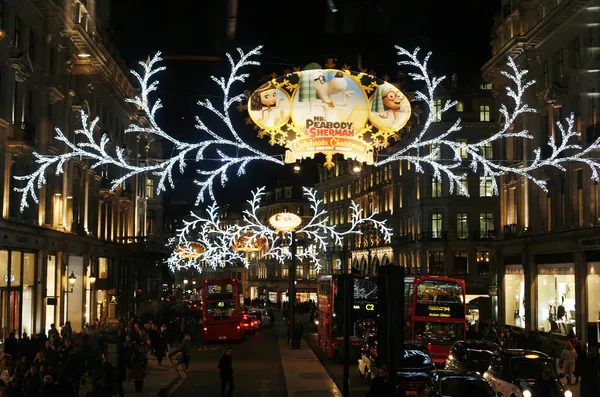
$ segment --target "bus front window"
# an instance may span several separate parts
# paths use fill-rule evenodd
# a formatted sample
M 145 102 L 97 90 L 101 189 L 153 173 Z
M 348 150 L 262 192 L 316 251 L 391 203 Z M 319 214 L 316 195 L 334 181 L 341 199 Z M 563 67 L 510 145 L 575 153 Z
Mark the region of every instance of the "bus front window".
M 463 303 L 463 289 L 458 283 L 452 282 L 433 280 L 425 280 L 416 286 L 417 292 L 417 298 L 418 302 L 427 303 Z
M 463 324 L 449 323 L 418 322 L 415 322 L 414 327 L 415 340 L 419 341 L 435 343 L 436 344 L 449 345 L 453 344 L 456 340 L 463 340 L 465 329 Z
M 210 317 L 216 320 L 224 320 L 230 318 L 233 314 L 236 307 L 236 303 L 232 301 L 221 301 L 217 302 L 207 302 L 207 312 Z

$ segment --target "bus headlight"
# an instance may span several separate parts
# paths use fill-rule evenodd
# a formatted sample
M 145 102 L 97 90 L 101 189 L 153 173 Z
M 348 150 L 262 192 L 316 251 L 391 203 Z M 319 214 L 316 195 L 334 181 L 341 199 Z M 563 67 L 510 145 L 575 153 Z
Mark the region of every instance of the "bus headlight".
M 568 391 L 565 391 L 564 396 L 567 397 L 572 397 L 572 392 L 570 390 L 566 390 Z
M 527 390 L 524 390 L 523 393 L 523 397 L 532 397 L 532 395 L 531 391 Z

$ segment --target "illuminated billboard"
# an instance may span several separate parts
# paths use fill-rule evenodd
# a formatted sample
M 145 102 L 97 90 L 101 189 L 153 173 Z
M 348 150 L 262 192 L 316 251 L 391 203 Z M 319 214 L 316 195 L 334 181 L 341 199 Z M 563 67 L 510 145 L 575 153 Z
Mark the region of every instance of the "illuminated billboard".
M 345 157 L 372 164 L 374 159 L 374 150 L 388 146 L 391 138 L 398 139 L 398 132 L 409 120 L 411 113 L 410 101 L 399 88 L 371 75 L 344 70 L 328 69 L 317 69 L 291 73 L 271 80 L 260 87 L 249 96 L 248 109 L 252 121 L 260 128 L 259 137 L 269 136 L 271 144 L 283 146 L 287 148 L 285 159 L 286 163 L 291 163 L 304 158 L 313 158 L 316 153 L 326 154 L 326 167 L 333 166 L 332 158 L 334 154 L 341 154 Z

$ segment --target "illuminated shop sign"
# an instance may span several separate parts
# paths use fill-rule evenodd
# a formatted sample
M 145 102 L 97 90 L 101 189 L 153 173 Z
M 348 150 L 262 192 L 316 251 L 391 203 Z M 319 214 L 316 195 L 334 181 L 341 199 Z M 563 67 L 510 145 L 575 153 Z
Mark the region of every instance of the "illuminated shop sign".
M 313 158 L 316 153 L 326 154 L 325 166 L 329 168 L 333 166 L 332 158 L 334 154 L 341 154 L 345 157 L 372 164 L 374 159 L 374 149 L 387 147 L 392 139 L 398 139 L 398 132 L 409 120 L 411 113 L 410 100 L 395 86 L 368 74 L 336 69 L 319 69 L 294 72 L 271 80 L 264 84 L 251 94 L 247 105 L 250 118 L 260 128 L 259 137 L 269 136 L 271 144 L 286 147 L 285 162 L 291 163 L 304 158 Z

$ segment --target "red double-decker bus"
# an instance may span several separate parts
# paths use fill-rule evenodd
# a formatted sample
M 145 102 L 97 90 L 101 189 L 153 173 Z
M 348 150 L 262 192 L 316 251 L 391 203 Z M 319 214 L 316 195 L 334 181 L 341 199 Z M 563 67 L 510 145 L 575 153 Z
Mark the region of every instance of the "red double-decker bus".
M 205 280 L 202 285 L 202 299 L 203 333 L 205 342 L 228 340 L 240 340 L 244 335 L 244 331 L 242 322 L 243 316 L 243 304 L 244 302 L 242 284 L 236 279 L 228 279 L 224 280 Z
M 405 295 L 405 318 L 406 322 L 405 337 L 415 341 L 421 341 L 427 345 L 435 365 L 443 365 L 448 357 L 452 344 L 457 340 L 464 340 L 466 336 L 466 290 L 464 280 L 452 278 L 431 276 L 405 277 L 404 291 Z
M 328 358 L 333 358 L 340 348 L 343 342 L 343 317 L 342 313 L 343 305 L 338 286 L 339 279 L 337 275 L 320 276 L 317 290 L 318 298 L 316 322 L 319 345 Z M 359 347 L 361 343 L 361 338 L 367 328 L 373 325 L 376 318 L 377 290 L 377 277 L 370 275 L 354 275 L 354 303 L 351 315 L 352 329 L 350 345 L 354 347 Z

